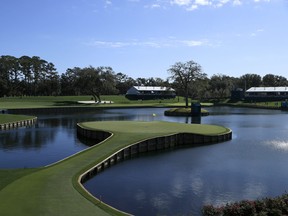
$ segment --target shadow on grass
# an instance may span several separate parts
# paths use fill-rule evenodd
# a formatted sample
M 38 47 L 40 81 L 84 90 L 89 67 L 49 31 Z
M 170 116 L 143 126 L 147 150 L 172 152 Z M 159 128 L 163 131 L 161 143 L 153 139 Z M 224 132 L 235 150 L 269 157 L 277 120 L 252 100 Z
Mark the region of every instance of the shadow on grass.
M 32 173 L 36 171 L 40 170 L 40 168 L 32 168 L 28 169 L 24 168 L 25 169 L 0 169 L 0 191 L 9 184 L 14 181 L 24 176 Z
M 54 101 L 54 106 L 77 106 L 82 105 L 84 104 L 80 104 L 76 101 L 56 101 L 55 103 Z

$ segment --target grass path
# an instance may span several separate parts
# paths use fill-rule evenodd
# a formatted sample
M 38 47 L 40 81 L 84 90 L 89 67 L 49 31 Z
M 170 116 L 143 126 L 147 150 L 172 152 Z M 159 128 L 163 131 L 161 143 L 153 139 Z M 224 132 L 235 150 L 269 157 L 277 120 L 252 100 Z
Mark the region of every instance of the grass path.
M 0 215 L 11 216 L 19 215 L 24 216 L 75 216 L 89 216 L 122 215 L 113 210 L 109 209 L 104 205 L 91 198 L 81 187 L 77 182 L 78 178 L 82 173 L 100 162 L 116 151 L 126 146 L 141 140 L 181 132 L 185 132 L 210 135 L 227 133 L 229 129 L 220 126 L 204 125 L 192 125 L 176 123 L 162 122 L 113 122 L 91 122 L 83 123 L 82 126 L 86 128 L 109 131 L 115 134 L 104 142 L 81 152 L 53 165 L 47 167 L 36 169 L 27 174 L 22 177 L 16 178 L 9 184 L 0 189 Z

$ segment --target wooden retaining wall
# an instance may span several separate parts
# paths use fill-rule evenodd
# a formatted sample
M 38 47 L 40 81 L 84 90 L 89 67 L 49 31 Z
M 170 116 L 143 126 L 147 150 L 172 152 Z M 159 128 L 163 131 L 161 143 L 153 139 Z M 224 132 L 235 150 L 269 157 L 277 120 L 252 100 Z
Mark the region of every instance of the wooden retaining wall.
M 20 127 L 31 126 L 35 124 L 37 120 L 37 117 L 35 117 L 35 118 L 27 120 L 20 121 L 8 123 L 0 124 L 0 130 L 6 130 L 18 128 Z
M 210 144 L 222 142 L 227 141 L 232 139 L 232 132 L 231 130 L 225 134 L 208 136 L 188 133 L 184 133 L 174 134 L 166 136 L 157 137 L 141 141 L 123 148 L 110 156 L 92 168 L 87 171 L 80 177 L 80 181 L 82 184 L 94 176 L 106 169 L 119 162 L 124 160 L 129 159 L 142 153 L 148 152 L 168 149 L 172 149 L 176 147 L 187 146 L 196 146 L 206 144 Z M 96 131 L 85 129 L 77 125 L 77 132 L 79 135 L 94 139 L 101 140 L 108 138 L 111 134 L 107 132 L 103 131 Z

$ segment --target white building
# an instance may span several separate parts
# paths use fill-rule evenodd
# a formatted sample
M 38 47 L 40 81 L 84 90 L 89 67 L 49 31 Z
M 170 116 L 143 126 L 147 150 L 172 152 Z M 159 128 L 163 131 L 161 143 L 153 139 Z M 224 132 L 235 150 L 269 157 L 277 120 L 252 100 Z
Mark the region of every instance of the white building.
M 252 87 L 248 89 L 245 94 L 245 99 L 248 100 L 253 100 L 257 101 L 262 100 L 281 100 L 288 99 L 288 87 Z
M 176 94 L 174 89 L 168 87 L 154 86 L 132 86 L 127 92 L 125 96 L 129 99 L 132 100 L 138 100 L 157 99 L 166 99 L 175 98 Z

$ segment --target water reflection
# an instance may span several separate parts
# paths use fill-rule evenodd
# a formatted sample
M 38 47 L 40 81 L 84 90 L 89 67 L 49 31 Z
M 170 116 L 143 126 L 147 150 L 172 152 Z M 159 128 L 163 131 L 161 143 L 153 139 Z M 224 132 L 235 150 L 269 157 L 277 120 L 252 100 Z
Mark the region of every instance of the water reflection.
M 281 151 L 288 151 L 288 141 L 286 140 L 272 140 L 264 142 L 268 145 L 266 146 L 268 146 L 274 149 Z
M 20 128 L 16 130 L 0 131 L 0 168 L 10 168 L 33 167 L 44 166 L 53 163 L 82 150 L 95 143 L 90 141 L 79 139 L 76 134 L 76 125 L 78 122 L 93 121 L 104 121 L 115 120 L 119 121 L 126 120 L 148 121 L 161 120 L 167 120 L 163 114 L 165 109 L 152 108 L 150 109 L 143 109 L 106 109 L 83 112 L 47 113 L 24 113 L 28 115 L 36 115 L 38 118 L 37 122 L 34 126 L 25 128 Z
M 89 190 L 104 201 L 122 210 L 138 215 L 199 215 L 201 207 L 205 204 L 222 204 L 243 199 L 254 199 L 263 197 L 280 195 L 288 189 L 287 183 L 288 175 L 287 169 L 288 159 L 288 127 L 286 123 L 288 119 L 287 113 L 273 110 L 264 110 L 222 107 L 207 108 L 211 115 L 197 120 L 189 117 L 167 117 L 163 115 L 165 108 L 115 109 L 100 110 L 81 113 L 38 114 L 38 123 L 33 127 L 6 131 L 0 131 L 0 168 L 38 167 L 49 164 L 87 148 L 86 141 L 77 138 L 75 129 L 77 122 L 92 121 L 123 120 L 140 121 L 169 121 L 185 123 L 197 123 L 223 125 L 232 129 L 234 137 L 231 141 L 219 144 L 194 148 L 186 148 L 159 154 L 155 153 L 136 158 L 128 162 L 120 163 L 104 172 L 85 184 Z
M 285 112 L 270 110 L 244 109 L 237 108 L 217 107 L 210 109 L 211 116 L 201 118 L 201 123 L 208 124 L 224 125 L 232 129 L 234 137 L 231 141 L 215 145 L 193 148 L 179 149 L 173 152 L 168 152 L 154 156 L 144 156 L 129 162 L 125 162 L 105 171 L 85 184 L 85 187 L 98 197 L 99 193 L 104 201 L 120 209 L 136 215 L 201 215 L 201 207 L 205 204 L 219 205 L 244 199 L 255 199 L 270 196 L 278 196 L 288 189 L 287 182 L 288 144 L 287 124 L 288 116 Z M 172 121 L 192 122 L 192 118 L 180 117 Z M 111 180 L 116 177 L 117 181 Z

